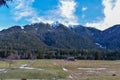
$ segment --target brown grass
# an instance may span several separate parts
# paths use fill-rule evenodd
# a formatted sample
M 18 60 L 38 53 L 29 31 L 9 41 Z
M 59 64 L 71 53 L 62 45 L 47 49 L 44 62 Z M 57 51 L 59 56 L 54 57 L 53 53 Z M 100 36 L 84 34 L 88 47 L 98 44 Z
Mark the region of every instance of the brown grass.
M 36 79 L 43 79 L 50 80 L 54 78 L 58 80 L 58 79 L 67 80 L 120 80 L 120 61 L 105 61 L 83 60 L 70 61 L 58 60 L 35 60 L 35 62 L 29 67 L 38 68 L 44 69 L 43 71 L 29 70 L 20 70 L 22 69 L 15 70 L 2 74 L 2 77 L 7 78 L 5 77 L 10 78 L 23 78 L 23 77 L 27 78 L 31 79 L 30 78 L 34 79 L 38 78 Z M 12 66 L 16 66 L 30 62 L 27 60 L 19 60 L 21 61 L 16 61 L 16 63 Z M 6 67 L 6 63 L 2 62 L 0 62 L 0 68 L 2 68 Z M 64 71 L 63 68 L 67 69 L 69 71 Z M 113 74 L 116 74 L 116 76 L 113 76 Z M 5 64 L 5 65 L 1 65 L 1 63 L 4 64 Z M 103 69 L 100 69 L 101 68 Z

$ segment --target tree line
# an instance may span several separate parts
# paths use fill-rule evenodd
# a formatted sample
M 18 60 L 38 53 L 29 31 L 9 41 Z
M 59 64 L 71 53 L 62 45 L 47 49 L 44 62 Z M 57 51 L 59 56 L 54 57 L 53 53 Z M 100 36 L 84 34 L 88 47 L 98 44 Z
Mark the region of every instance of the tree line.
M 16 59 L 64 59 L 68 57 L 74 57 L 75 59 L 84 60 L 120 60 L 120 51 L 118 50 L 110 51 L 112 50 L 100 50 L 92 49 L 94 50 L 84 49 L 64 49 L 52 48 L 48 49 L 50 48 L 45 48 L 43 49 L 24 49 L 16 50 L 6 49 L 8 50 L 2 49 L 0 51 L 0 58 L 3 59 L 9 58 Z

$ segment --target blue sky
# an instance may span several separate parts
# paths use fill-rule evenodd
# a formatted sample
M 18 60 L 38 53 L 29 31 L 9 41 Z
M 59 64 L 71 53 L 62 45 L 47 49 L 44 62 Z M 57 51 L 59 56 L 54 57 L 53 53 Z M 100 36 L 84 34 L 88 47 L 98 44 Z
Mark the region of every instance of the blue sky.
M 112 26 L 112 25 L 119 24 L 120 22 L 120 11 L 117 10 L 120 10 L 119 4 L 120 6 L 120 0 L 27 0 L 29 1 L 23 0 L 14 0 L 14 2 L 12 3 L 8 3 L 8 4 L 10 8 L 6 8 L 5 6 L 0 7 L 0 30 L 6 28 L 10 27 L 14 25 L 24 25 L 39 22 L 50 23 L 50 24 L 54 22 L 54 21 L 58 21 L 66 25 L 66 26 L 71 25 L 78 25 L 76 24 L 84 25 L 89 27 L 89 26 L 97 28 L 103 30 Z

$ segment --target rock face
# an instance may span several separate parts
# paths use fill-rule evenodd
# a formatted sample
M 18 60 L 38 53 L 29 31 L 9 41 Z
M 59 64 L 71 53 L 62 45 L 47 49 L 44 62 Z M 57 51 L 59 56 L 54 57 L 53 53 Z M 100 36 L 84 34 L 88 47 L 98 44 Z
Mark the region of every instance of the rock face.
M 10 28 L 0 31 L 0 47 L 1 49 L 10 48 L 17 50 L 18 49 L 22 49 L 26 48 L 31 49 L 46 48 L 44 47 L 48 48 L 50 47 L 57 48 L 74 49 L 98 49 L 102 48 L 107 49 L 120 49 L 120 36 L 119 38 L 120 32 L 120 25 L 116 25 L 110 28 L 103 31 L 98 30 L 94 28 L 86 27 L 79 25 L 75 25 L 72 27 L 67 27 L 64 25 L 60 23 L 57 22 L 51 25 L 50 24 L 38 23 L 33 24 L 24 26 L 22 28 L 19 26 L 14 26 Z

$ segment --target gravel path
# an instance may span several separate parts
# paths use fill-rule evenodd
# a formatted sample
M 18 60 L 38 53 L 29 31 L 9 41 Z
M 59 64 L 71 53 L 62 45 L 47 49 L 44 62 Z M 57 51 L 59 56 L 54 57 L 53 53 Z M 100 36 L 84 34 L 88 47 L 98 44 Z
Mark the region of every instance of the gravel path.
M 42 70 L 44 69 L 36 68 L 28 67 L 30 66 L 36 61 L 34 60 L 33 60 L 31 61 L 30 62 L 26 64 L 22 64 L 21 66 L 8 68 L 2 69 L 0 69 L 0 73 L 5 73 L 11 70 L 19 69 L 23 69 L 36 70 Z

